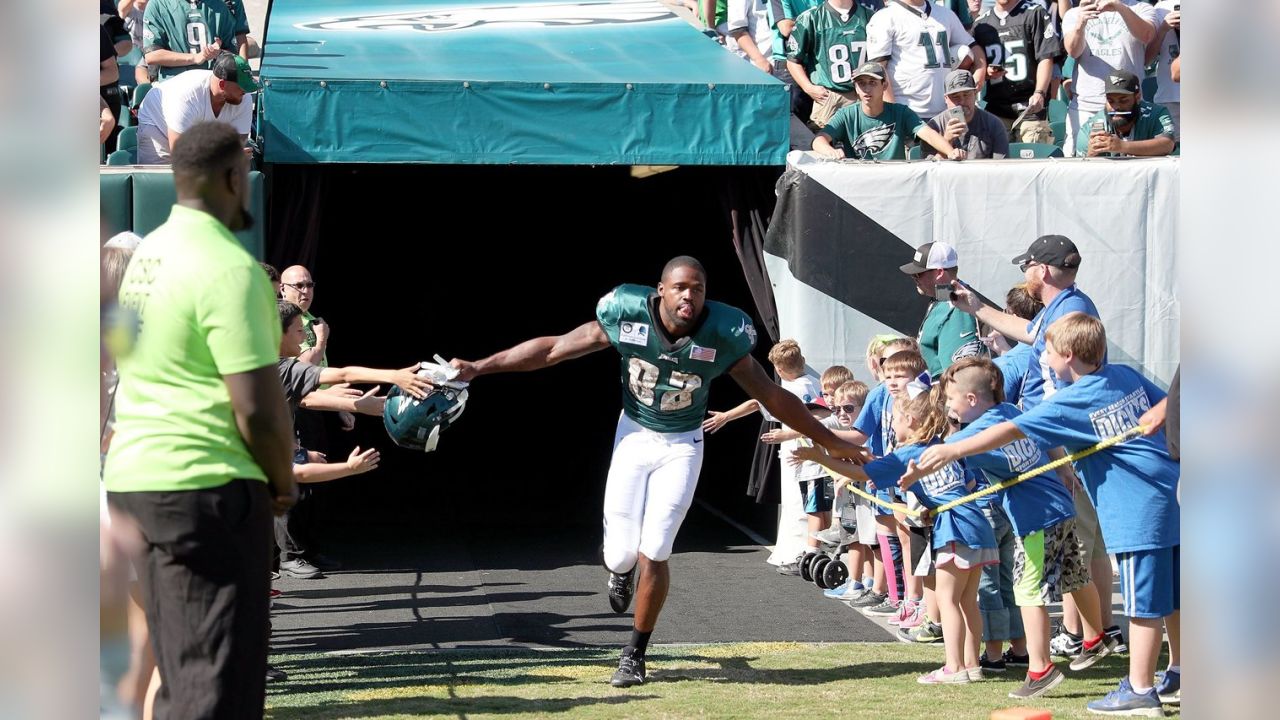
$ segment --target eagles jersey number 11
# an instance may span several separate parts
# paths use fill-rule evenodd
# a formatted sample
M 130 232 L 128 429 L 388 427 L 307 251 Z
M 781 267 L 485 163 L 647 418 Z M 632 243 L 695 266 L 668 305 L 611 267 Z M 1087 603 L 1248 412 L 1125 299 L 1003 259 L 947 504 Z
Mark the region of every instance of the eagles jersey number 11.
M 644 428 L 665 433 L 689 432 L 698 428 L 706 415 L 710 382 L 751 351 L 756 341 L 756 332 L 750 318 L 740 310 L 714 301 L 707 301 L 700 324 L 692 334 L 670 343 L 660 325 L 657 292 L 652 288 L 630 284 L 618 286 L 598 301 L 596 315 L 611 344 L 620 353 L 624 412 Z

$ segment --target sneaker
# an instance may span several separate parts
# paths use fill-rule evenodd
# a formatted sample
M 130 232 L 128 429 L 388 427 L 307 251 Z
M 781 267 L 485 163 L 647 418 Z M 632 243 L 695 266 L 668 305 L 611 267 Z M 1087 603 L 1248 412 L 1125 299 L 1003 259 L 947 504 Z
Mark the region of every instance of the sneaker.
M 861 610 L 868 607 L 877 606 L 886 601 L 888 596 L 884 593 L 877 593 L 873 590 L 869 590 L 857 599 L 850 600 L 846 600 L 845 604 L 854 609 Z
M 793 576 L 801 576 L 800 565 L 798 561 L 794 561 L 792 562 L 776 566 L 776 570 L 779 574 Z
M 632 648 L 628 646 L 623 649 L 619 665 L 612 677 L 610 683 L 614 687 L 623 688 L 643 684 L 646 678 L 645 661 L 643 656 L 634 655 Z
M 968 684 L 971 680 L 968 671 L 962 668 L 954 672 L 948 672 L 947 668 L 944 666 L 932 672 L 918 677 L 917 683 L 927 685 L 952 684 Z
M 303 559 L 296 560 L 282 561 L 280 565 L 280 573 L 285 576 L 302 579 L 319 579 L 324 577 L 321 570 Z
M 1086 707 L 1091 713 L 1100 714 L 1157 717 L 1164 717 L 1164 711 L 1155 687 L 1142 694 L 1134 691 L 1127 676 L 1121 680 L 1117 689 L 1111 692 L 1103 699 L 1089 702 Z
M 1066 658 L 1072 658 L 1079 654 L 1083 648 L 1081 636 L 1072 634 L 1062 629 L 1050 639 L 1050 654 Z
M 925 606 L 923 601 L 915 603 L 913 612 L 909 616 L 901 620 L 897 625 L 902 629 L 911 629 L 920 625 L 925 620 Z
M 888 620 L 889 625 L 899 626 L 918 612 L 919 602 L 909 600 L 900 603 L 898 611 L 895 615 Z
M 811 533 L 809 536 L 827 545 L 839 545 L 846 544 L 849 535 L 840 526 L 834 526 L 824 530 Z
M 1003 652 L 1002 659 L 1006 666 L 1011 667 L 1027 667 L 1029 664 L 1029 655 L 1017 655 L 1010 649 Z
M 966 671 L 971 682 L 978 682 L 986 679 L 983 667 L 975 667 L 973 668 L 967 668 Z
M 846 599 L 852 599 L 859 596 L 866 591 L 861 583 L 848 579 L 845 583 L 835 588 L 830 589 L 823 591 L 824 597 L 843 600 Z
M 1155 689 L 1161 702 L 1167 704 L 1176 704 L 1180 705 L 1180 671 L 1165 670 L 1156 673 L 1156 682 Z
M 1039 697 L 1050 691 L 1064 680 L 1065 676 L 1056 665 L 1051 665 L 1048 674 L 1036 681 L 1028 674 L 1023 685 L 1017 689 L 1008 693 L 1008 697 L 1023 700 Z
M 629 607 L 633 595 L 634 587 L 633 581 L 635 568 L 624 574 L 615 573 L 611 571 L 608 583 L 608 593 L 610 605 L 615 613 L 625 613 Z
M 1127 644 L 1123 635 L 1118 625 L 1114 625 L 1104 630 L 1106 635 L 1113 638 L 1117 641 L 1117 646 L 1112 650 L 1113 654 L 1120 654 L 1128 652 Z
M 899 641 L 907 643 L 932 644 L 943 642 L 942 626 L 927 619 L 918 626 L 910 629 L 900 629 L 897 636 Z
M 1081 652 L 1069 663 L 1069 668 L 1073 671 L 1078 671 L 1086 669 L 1094 665 L 1101 659 L 1112 653 L 1117 644 L 1116 640 L 1104 633 L 1101 640 L 1091 649 L 1082 647 Z
M 265 678 L 267 683 L 278 682 L 283 681 L 288 679 L 287 673 L 270 665 L 267 665 Z
M 282 595 L 282 591 L 274 588 L 269 588 L 269 598 L 273 599 L 278 597 Z
M 985 654 L 980 655 L 979 667 L 984 671 L 996 673 L 1004 673 L 1007 668 L 1007 664 L 1003 657 L 993 660 L 989 660 Z
M 900 611 L 901 602 L 892 601 L 886 596 L 882 602 L 876 605 L 862 608 L 861 612 L 868 617 L 891 617 Z
M 339 561 L 319 553 L 308 555 L 307 560 L 313 565 L 323 571 L 335 571 L 341 569 L 342 565 Z
M 281 576 L 279 572 L 273 570 L 270 575 L 270 578 L 272 581 L 279 580 Z

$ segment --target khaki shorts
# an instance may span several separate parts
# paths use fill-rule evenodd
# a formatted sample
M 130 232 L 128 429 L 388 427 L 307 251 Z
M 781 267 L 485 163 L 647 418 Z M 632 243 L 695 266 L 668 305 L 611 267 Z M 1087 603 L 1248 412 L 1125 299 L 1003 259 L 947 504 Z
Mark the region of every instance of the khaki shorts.
M 820 129 L 826 126 L 834 115 L 843 107 L 858 103 L 856 92 L 842 93 L 830 89 L 825 99 L 820 102 L 814 102 L 810 117 L 811 123 L 815 128 Z
M 1076 521 L 1075 528 L 1076 534 L 1084 548 L 1084 554 L 1087 562 L 1091 562 L 1096 558 L 1108 556 L 1107 550 L 1100 527 L 1096 511 L 1085 490 L 1081 487 L 1076 489 L 1073 493 L 1076 512 Z
M 1032 143 L 1053 144 L 1055 139 L 1049 121 L 1029 119 L 1019 124 L 1015 131 L 1012 127 L 1014 119 L 999 117 L 1002 123 L 1009 132 L 1009 142 Z

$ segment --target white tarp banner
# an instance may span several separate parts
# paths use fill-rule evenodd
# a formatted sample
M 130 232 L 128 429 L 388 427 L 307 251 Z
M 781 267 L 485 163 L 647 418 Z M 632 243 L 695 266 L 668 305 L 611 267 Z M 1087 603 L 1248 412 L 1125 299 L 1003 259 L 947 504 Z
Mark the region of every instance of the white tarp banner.
M 844 363 L 866 380 L 861 357 L 871 334 L 893 332 L 915 334 L 927 301 L 916 294 L 912 280 L 896 269 L 910 260 L 916 246 L 931 241 L 946 241 L 958 249 L 960 278 L 1001 306 L 1007 290 L 1024 278 L 1011 260 L 1042 234 L 1062 234 L 1074 240 L 1083 258 L 1077 284 L 1096 303 L 1108 333 L 1110 361 L 1133 365 L 1164 385 L 1171 379 L 1178 362 L 1180 312 L 1176 285 L 1180 170 L 1178 158 L 880 163 L 829 162 L 799 151 L 788 155 L 788 170 L 779 183 L 780 196 L 765 245 L 767 267 L 774 290 L 782 337 L 796 338 L 814 369 Z

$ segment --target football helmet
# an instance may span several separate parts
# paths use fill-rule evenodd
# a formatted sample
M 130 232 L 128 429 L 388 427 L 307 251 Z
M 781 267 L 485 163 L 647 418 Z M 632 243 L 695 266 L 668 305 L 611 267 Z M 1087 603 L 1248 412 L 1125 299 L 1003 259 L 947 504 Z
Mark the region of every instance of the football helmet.
M 390 438 L 400 447 L 428 452 L 436 449 L 440 433 L 452 425 L 463 413 L 468 397 L 468 383 L 451 380 L 458 372 L 443 363 L 436 365 L 423 362 L 418 374 L 431 378 L 435 385 L 422 400 L 403 393 L 399 387 L 393 387 L 388 394 L 383 416 L 384 424 Z

